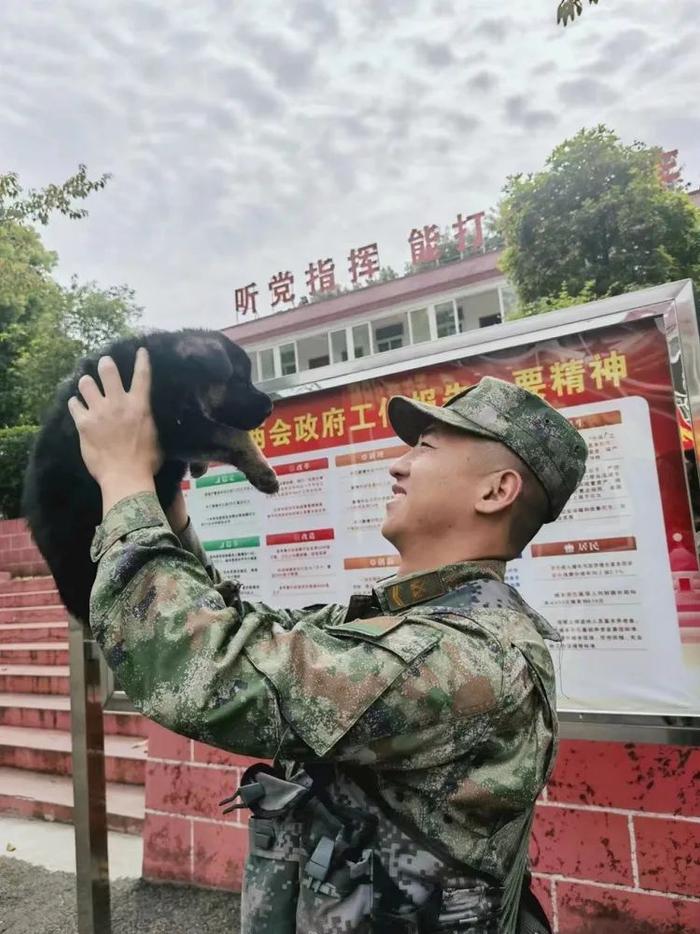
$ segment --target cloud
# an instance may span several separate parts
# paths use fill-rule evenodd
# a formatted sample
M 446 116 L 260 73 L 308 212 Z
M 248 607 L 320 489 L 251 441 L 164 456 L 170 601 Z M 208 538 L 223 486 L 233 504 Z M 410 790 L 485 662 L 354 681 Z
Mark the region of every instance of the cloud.
M 293 20 L 300 26 L 301 32 L 315 40 L 330 41 L 338 38 L 340 34 L 340 22 L 332 4 L 321 0 L 297 0 L 293 8 Z
M 278 88 L 287 91 L 303 87 L 311 81 L 316 59 L 316 52 L 313 46 L 298 39 L 291 41 L 286 34 L 265 33 L 256 28 L 240 30 L 239 39 L 253 53 L 254 59 L 261 70 L 269 72 L 273 77 Z
M 475 27 L 474 32 L 478 35 L 482 35 L 492 40 L 502 40 L 508 35 L 511 29 L 511 24 L 507 18 L 487 18 L 480 21 Z
M 534 130 L 552 126 L 557 123 L 557 116 L 550 111 L 537 109 L 528 107 L 528 98 L 524 95 L 513 95 L 505 100 L 504 110 L 507 120 L 511 125 L 515 125 L 527 130 Z
M 432 68 L 445 68 L 454 63 L 454 56 L 451 45 L 447 42 L 432 42 L 421 39 L 414 40 L 414 47 L 417 55 L 424 63 Z
M 499 78 L 495 72 L 483 69 L 475 73 L 467 80 L 466 85 L 470 89 L 475 91 L 486 92 L 491 90 L 498 84 Z
M 32 186 L 63 180 L 84 160 L 93 175 L 112 170 L 113 182 L 86 203 L 91 216 L 78 224 L 57 220 L 43 233 L 61 258 L 60 274 L 133 285 L 152 325 L 229 324 L 233 287 L 255 279 L 264 294 L 269 276 L 283 267 L 301 278 L 308 260 L 331 255 L 344 270 L 349 247 L 378 240 L 382 262 L 403 268 L 408 230 L 420 223 L 450 224 L 461 201 L 487 208 L 495 202 L 507 174 L 539 169 L 555 142 L 603 119 L 630 141 L 635 137 L 678 147 L 689 180 L 700 176 L 700 136 L 693 116 L 700 79 L 696 36 L 675 5 L 637 4 L 631 19 L 631 0 L 601 5 L 565 31 L 555 26 L 551 0 L 509 5 L 508 15 L 466 13 L 465 5 L 434 0 L 362 0 L 352 5 L 324 0 L 270 0 L 259 6 L 207 0 L 188 5 L 156 0 L 129 0 L 96 8 L 90 0 L 58 0 L 45 8 L 22 0 L 3 0 L 2 69 L 0 124 L 4 162 Z M 686 18 L 696 7 L 683 0 Z
M 481 126 L 482 122 L 479 118 L 472 115 L 467 115 L 462 113 L 454 112 L 449 114 L 446 118 L 458 132 L 466 134 L 474 132 Z
M 562 101 L 567 105 L 589 109 L 591 105 L 598 106 L 607 106 L 616 100 L 618 96 L 617 92 L 608 84 L 602 82 L 597 79 L 585 76 L 577 80 L 561 82 L 558 87 L 558 93 Z
M 282 104 L 279 96 L 268 87 L 264 81 L 257 76 L 251 68 L 240 64 L 229 64 L 221 67 L 218 76 L 221 80 L 223 92 L 227 98 L 257 117 L 264 117 L 274 115 L 280 111 Z
M 549 60 L 545 60 L 532 67 L 531 71 L 531 75 L 536 76 L 543 76 L 557 70 L 557 65 L 555 61 Z

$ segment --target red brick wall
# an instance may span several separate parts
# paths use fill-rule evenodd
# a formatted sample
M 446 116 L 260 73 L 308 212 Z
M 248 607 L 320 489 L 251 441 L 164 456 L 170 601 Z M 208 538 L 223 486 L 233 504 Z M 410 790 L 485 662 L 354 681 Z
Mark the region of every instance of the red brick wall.
M 44 575 L 48 573 L 48 569 L 41 555 L 35 545 L 27 528 L 25 520 L 20 518 L 11 520 L 0 520 L 0 571 L 7 571 L 16 576 L 25 576 Z
M 236 811 L 222 818 L 218 802 L 236 792 L 242 773 L 253 760 L 227 754 L 217 749 L 186 739 L 150 722 L 149 727 L 149 753 L 146 774 L 146 811 L 144 829 L 143 876 L 148 879 L 175 881 L 240 891 L 243 864 L 247 850 L 247 809 Z
M 700 749 L 653 745 L 563 741 L 555 774 L 538 807 L 531 851 L 536 888 L 559 934 L 700 934 Z M 246 810 L 221 818 L 218 801 L 235 791 L 242 771 L 251 762 L 176 736 L 151 724 L 146 787 L 146 818 L 144 834 L 144 876 L 238 890 L 247 846 Z
M 538 892 L 555 922 L 555 929 L 565 934 L 695 934 L 700 930 L 700 749 L 661 745 L 563 741 L 553 778 L 537 810 L 531 853 Z

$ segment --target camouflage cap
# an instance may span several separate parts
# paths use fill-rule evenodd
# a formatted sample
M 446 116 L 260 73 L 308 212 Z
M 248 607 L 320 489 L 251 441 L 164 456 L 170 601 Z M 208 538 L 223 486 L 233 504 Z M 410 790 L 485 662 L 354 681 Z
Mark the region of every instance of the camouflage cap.
M 588 453 L 586 442 L 570 422 L 540 397 L 516 385 L 491 377 L 484 377 L 480 382 L 458 394 L 442 407 L 431 405 L 401 396 L 393 396 L 388 403 L 388 416 L 392 426 L 402 440 L 413 447 L 430 422 L 440 422 L 476 435 L 501 442 L 519 456 L 542 484 L 550 503 L 548 522 L 556 519 L 583 477 Z

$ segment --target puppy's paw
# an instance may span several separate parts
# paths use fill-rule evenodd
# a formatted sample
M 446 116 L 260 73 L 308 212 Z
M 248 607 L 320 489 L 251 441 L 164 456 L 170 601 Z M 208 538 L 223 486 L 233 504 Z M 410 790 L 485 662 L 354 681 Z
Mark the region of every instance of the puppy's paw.
M 235 606 L 240 600 L 240 584 L 238 580 L 224 580 L 214 586 L 215 588 L 222 597 L 226 606 Z
M 277 493 L 279 489 L 279 481 L 274 471 L 270 466 L 260 466 L 260 467 L 248 472 L 248 478 L 252 485 L 262 492 L 269 494 Z

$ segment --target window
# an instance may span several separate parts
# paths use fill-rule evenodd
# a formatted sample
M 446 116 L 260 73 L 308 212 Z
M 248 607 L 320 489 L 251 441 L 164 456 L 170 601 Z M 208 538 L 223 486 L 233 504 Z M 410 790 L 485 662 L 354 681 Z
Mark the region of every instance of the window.
M 328 365 L 330 361 L 328 342 L 328 333 L 321 333 L 298 339 L 296 343 L 298 371 L 302 372 L 306 370 Z
M 428 310 L 424 308 L 414 310 L 410 312 L 410 320 L 411 324 L 412 340 L 414 344 L 430 340 L 430 328 Z
M 400 348 L 403 344 L 403 332 L 404 330 L 403 323 L 399 322 L 381 327 L 376 327 L 375 332 L 376 345 L 378 353 Z
M 364 324 L 352 327 L 352 336 L 354 352 L 354 357 L 358 358 L 370 355 L 372 353 L 371 346 L 369 324 Z
M 328 354 L 326 354 L 321 356 L 309 359 L 308 366 L 309 369 L 319 368 L 328 365 L 330 361 Z
M 378 353 L 396 349 L 408 343 L 408 320 L 406 314 L 396 314 L 381 318 L 372 322 L 375 351 Z
M 481 327 L 480 319 L 497 315 L 500 321 L 500 305 L 498 289 L 491 290 L 465 296 L 456 300 L 459 331 L 461 332 Z
M 501 323 L 501 317 L 499 312 L 498 314 L 494 314 L 485 316 L 479 318 L 479 327 L 481 328 Z
M 280 346 L 280 355 L 281 371 L 282 375 L 289 375 L 297 372 L 296 355 L 295 343 L 293 343 Z
M 347 335 L 345 330 L 331 332 L 331 354 L 333 363 L 338 363 L 348 361 Z
M 257 361 L 258 355 L 256 351 L 251 351 L 249 355 L 251 363 L 251 381 L 255 383 L 259 380 Z
M 454 305 L 452 301 L 435 306 L 437 333 L 438 339 L 456 334 L 455 314 Z
M 259 352 L 260 378 L 263 380 L 273 379 L 275 377 L 274 354 L 272 347 Z

